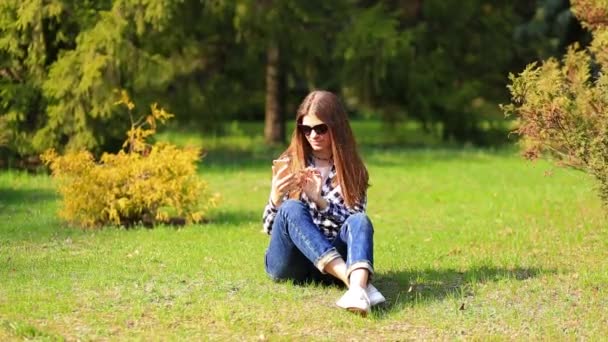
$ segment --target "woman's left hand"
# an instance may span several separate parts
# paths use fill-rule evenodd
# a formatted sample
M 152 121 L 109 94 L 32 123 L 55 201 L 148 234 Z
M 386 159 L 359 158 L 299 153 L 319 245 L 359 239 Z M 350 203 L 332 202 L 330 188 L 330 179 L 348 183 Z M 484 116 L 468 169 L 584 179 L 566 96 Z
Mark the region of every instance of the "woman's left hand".
M 313 168 L 307 168 L 303 181 L 302 190 L 306 195 L 309 199 L 317 203 L 321 200 L 322 177 L 319 171 Z

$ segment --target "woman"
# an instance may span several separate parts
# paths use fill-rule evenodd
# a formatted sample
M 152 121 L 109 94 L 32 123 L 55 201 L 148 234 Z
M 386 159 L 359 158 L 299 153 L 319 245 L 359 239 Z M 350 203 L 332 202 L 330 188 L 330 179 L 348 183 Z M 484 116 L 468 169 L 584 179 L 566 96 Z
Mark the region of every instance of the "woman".
M 373 270 L 373 227 L 365 212 L 368 183 L 368 173 L 357 151 L 355 141 L 344 108 L 335 94 L 325 91 L 313 91 L 304 99 L 297 112 L 296 122 L 297 126 L 293 133 L 290 146 L 272 166 L 273 173 L 270 197 L 264 211 L 264 230 L 271 235 L 269 246 L 265 255 L 265 268 L 270 277 L 276 280 L 288 279 L 299 282 L 314 280 L 321 281 L 338 280 L 348 286 L 348 290 L 337 302 L 337 306 L 366 316 L 372 306 L 386 301 L 381 293 L 369 283 Z

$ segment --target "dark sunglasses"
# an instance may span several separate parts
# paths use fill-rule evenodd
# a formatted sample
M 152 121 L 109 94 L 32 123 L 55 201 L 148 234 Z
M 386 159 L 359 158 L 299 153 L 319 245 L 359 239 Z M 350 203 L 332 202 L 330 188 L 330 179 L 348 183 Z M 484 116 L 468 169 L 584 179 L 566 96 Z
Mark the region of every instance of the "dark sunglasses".
M 327 124 L 322 123 L 324 124 L 319 124 L 311 127 L 311 126 L 300 124 L 299 123 L 298 128 L 307 136 L 309 136 L 313 130 L 314 130 L 317 135 L 322 135 L 328 132 L 328 128 Z

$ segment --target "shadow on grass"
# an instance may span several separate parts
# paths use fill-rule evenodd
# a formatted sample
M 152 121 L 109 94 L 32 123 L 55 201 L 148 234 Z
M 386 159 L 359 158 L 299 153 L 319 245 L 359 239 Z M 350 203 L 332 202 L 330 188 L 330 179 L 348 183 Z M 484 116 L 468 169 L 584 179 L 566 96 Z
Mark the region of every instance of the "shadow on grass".
M 483 163 L 489 162 L 488 155 L 513 155 L 517 153 L 513 145 L 506 145 L 499 148 L 485 148 L 448 146 L 444 145 L 431 147 L 413 144 L 397 144 L 395 145 L 365 145 L 360 147 L 360 152 L 364 160 L 368 165 L 372 164 L 378 166 L 397 166 L 401 167 L 405 164 L 411 167 L 425 166 L 430 163 L 441 162 L 462 161 Z M 209 168 L 214 169 L 233 169 L 270 168 L 272 160 L 277 157 L 283 152 L 285 147 L 253 146 L 246 148 L 223 146 L 207 150 L 200 164 L 201 169 Z
M 234 225 L 235 227 L 239 227 L 244 224 L 255 222 L 259 222 L 260 226 L 262 225 L 261 211 L 259 212 L 239 210 L 215 210 L 209 213 L 208 218 L 208 223 L 212 224 L 227 225 Z
M 397 146 L 386 148 L 362 148 L 361 152 L 365 162 L 369 165 L 388 167 L 392 166 L 413 168 L 418 167 L 425 167 L 434 163 L 447 163 L 456 161 L 460 162 L 465 161 L 468 163 L 488 163 L 493 161 L 489 156 L 512 156 L 517 154 L 517 149 L 512 145 L 499 148 L 488 148 L 448 147 L 444 146 L 430 147 Z
M 0 212 L 7 209 L 11 209 L 22 208 L 23 210 L 34 205 L 39 205 L 39 203 L 52 201 L 57 198 L 57 194 L 49 190 L 21 189 L 0 189 Z
M 536 268 L 503 268 L 487 266 L 481 266 L 462 271 L 453 269 L 436 269 L 393 271 L 384 273 L 379 273 L 375 275 L 374 285 L 385 295 L 387 302 L 376 309 L 382 316 L 411 305 L 441 300 L 447 297 L 469 297 L 474 296 L 474 285 L 505 280 L 511 280 L 520 281 L 536 277 L 543 274 L 555 273 L 555 270 L 547 270 Z
M 205 155 L 201 163 L 201 168 L 249 168 L 270 167 L 271 161 L 287 148 L 295 123 L 290 118 L 287 122 L 285 141 L 278 145 L 269 145 L 264 142 L 264 121 L 233 121 L 217 122 L 216 131 L 203 131 L 195 125 L 177 124 L 159 134 L 159 140 L 173 143 L 179 146 L 199 144 Z M 500 118 L 496 120 L 484 120 L 484 127 L 467 142 L 444 141 L 440 138 L 439 127 L 430 131 L 425 131 L 419 123 L 413 121 L 395 122 L 384 122 L 376 120 L 356 119 L 350 121 L 360 149 L 367 161 L 368 151 L 370 156 L 380 151 L 391 152 L 404 151 L 408 154 L 412 151 L 444 150 L 452 152 L 443 154 L 450 155 L 455 151 L 468 150 L 501 150 L 517 141 L 508 133 L 511 129 L 509 122 Z M 380 158 L 384 163 L 389 162 L 384 158 Z M 432 157 L 436 156 L 434 151 Z
M 255 168 L 270 167 L 272 160 L 277 157 L 285 148 L 261 146 L 257 147 L 244 148 L 232 147 L 217 147 L 205 151 L 204 156 L 200 165 L 202 169 L 207 168 L 234 169 Z

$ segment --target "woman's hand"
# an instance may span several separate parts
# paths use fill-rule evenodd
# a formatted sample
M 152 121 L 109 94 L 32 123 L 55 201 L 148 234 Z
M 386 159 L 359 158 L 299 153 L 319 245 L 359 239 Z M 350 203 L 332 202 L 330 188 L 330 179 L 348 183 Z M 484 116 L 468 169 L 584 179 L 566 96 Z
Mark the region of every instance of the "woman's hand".
M 322 178 L 321 173 L 317 170 L 312 168 L 308 168 L 305 173 L 302 186 L 302 190 L 310 200 L 311 200 L 321 207 L 325 207 L 326 206 L 321 204 L 326 204 L 321 195 L 322 183 Z
M 273 165 L 272 168 L 273 178 L 272 176 L 271 195 L 271 199 L 276 208 L 277 207 L 280 206 L 283 200 L 283 197 L 289 192 L 295 189 L 297 185 L 296 180 L 294 174 L 289 173 L 289 165 L 285 164 L 281 166 Z

